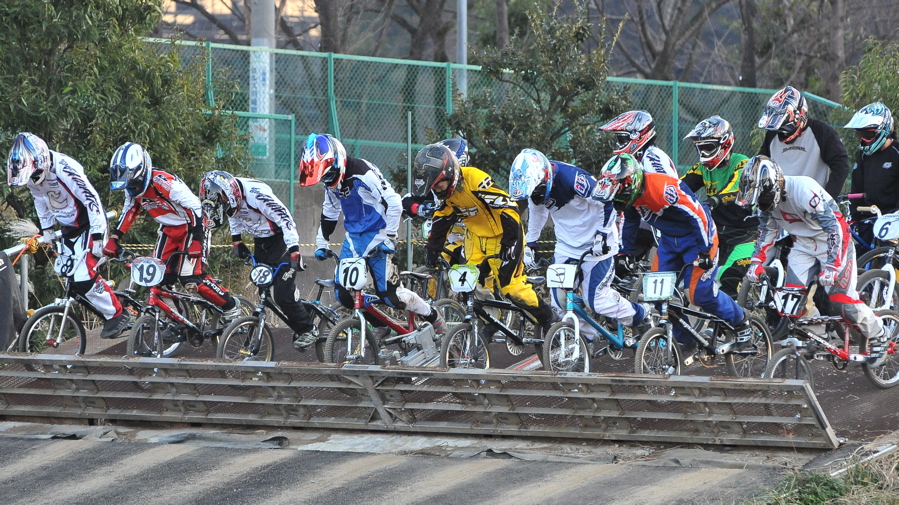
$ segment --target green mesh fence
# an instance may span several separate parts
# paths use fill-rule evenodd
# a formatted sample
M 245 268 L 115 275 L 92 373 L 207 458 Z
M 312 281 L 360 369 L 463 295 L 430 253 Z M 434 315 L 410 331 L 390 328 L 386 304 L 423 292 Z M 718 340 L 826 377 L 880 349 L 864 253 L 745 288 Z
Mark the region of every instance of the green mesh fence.
M 405 187 L 406 143 L 411 140 L 414 152 L 429 142 L 448 135 L 445 116 L 452 111 L 453 83 L 458 72 L 467 71 L 469 94 L 484 92 L 493 85 L 477 67 L 438 63 L 192 42 L 181 42 L 187 58 L 207 56 L 208 101 L 217 101 L 213 77 L 219 75 L 238 85 L 238 93 L 229 103 L 217 103 L 233 111 L 240 111 L 249 132 L 265 128 L 268 134 L 266 142 L 251 140 L 251 152 L 256 153 L 250 169 L 260 178 L 272 182 L 282 199 L 293 201 L 296 165 L 308 133 L 330 133 L 340 138 L 351 156 L 364 158 L 381 167 L 398 188 Z M 649 111 L 656 121 L 659 146 L 669 153 L 682 171 L 698 160 L 691 142 L 681 139 L 701 120 L 717 113 L 732 123 L 736 134 L 736 151 L 750 155 L 755 153 L 761 137 L 756 125 L 766 102 L 775 90 L 726 87 L 662 81 L 610 78 L 606 84 L 628 95 L 633 107 Z M 249 84 L 255 79 L 252 67 L 261 63 L 271 69 L 268 116 L 261 114 Z M 827 121 L 838 104 L 807 94 L 811 116 Z M 411 138 L 406 135 L 411 111 Z M 154 38 L 151 43 L 169 43 Z

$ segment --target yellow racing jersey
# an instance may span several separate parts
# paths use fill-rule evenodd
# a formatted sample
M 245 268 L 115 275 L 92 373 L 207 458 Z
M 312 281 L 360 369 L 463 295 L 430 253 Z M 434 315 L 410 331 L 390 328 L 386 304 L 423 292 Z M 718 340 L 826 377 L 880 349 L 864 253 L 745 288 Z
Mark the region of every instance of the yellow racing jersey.
M 504 223 L 508 228 L 510 219 L 520 228 L 519 207 L 509 196 L 507 192 L 496 186 L 491 176 L 485 172 L 475 167 L 461 167 L 461 180 L 458 187 L 450 197 L 443 202 L 443 207 L 434 214 L 434 229 L 431 236 L 435 235 L 434 230 L 441 230 L 440 236 L 441 246 L 449 230 L 456 221 L 462 221 L 469 232 L 480 237 L 496 237 L 504 234 Z

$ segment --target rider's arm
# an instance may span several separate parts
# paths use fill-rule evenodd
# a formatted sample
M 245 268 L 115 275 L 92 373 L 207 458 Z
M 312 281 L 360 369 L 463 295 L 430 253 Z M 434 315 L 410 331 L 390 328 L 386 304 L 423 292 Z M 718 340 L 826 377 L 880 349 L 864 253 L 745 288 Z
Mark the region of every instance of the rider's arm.
M 636 240 L 641 221 L 641 217 L 636 209 L 632 207 L 627 207 L 623 213 L 623 221 L 621 229 L 621 246 L 619 250 L 619 254 L 633 254 L 636 249 Z
M 700 165 L 696 164 L 691 167 L 684 175 L 681 179 L 694 193 L 704 186 L 704 179 L 700 169 Z
M 530 247 L 534 247 L 549 216 L 549 209 L 544 205 L 539 205 L 535 204 L 528 199 L 528 206 L 529 212 L 527 232 L 525 239 L 526 244 Z
M 258 209 L 260 213 L 270 221 L 279 227 L 282 233 L 286 247 L 290 249 L 294 247 L 298 247 L 299 240 L 294 219 L 287 208 L 274 194 L 269 191 L 257 191 L 247 196 L 249 204 L 249 199 L 253 198 L 252 206 Z
M 763 265 L 769 263 L 771 250 L 775 243 L 780 233 L 780 227 L 772 216 L 767 213 L 759 212 L 759 232 L 751 262 Z
M 827 238 L 826 239 L 828 250 L 827 265 L 832 266 L 839 270 L 846 264 L 848 247 L 844 242 L 845 237 L 843 228 L 837 217 L 839 209 L 834 200 L 817 195 L 813 190 L 806 190 L 806 198 L 801 199 L 804 203 L 805 210 L 809 212 L 810 216 L 822 229 Z
M 432 221 L 432 226 L 426 247 L 427 254 L 433 256 L 439 255 L 444 249 L 448 233 L 456 222 L 458 217 L 455 213 L 453 207 L 444 203 L 444 207 L 436 212 Z
M 112 233 L 118 238 L 123 237 L 130 229 L 140 212 L 140 205 L 135 198 L 126 193 L 125 201 L 120 219 L 116 228 Z
M 341 212 L 341 205 L 335 193 L 331 190 L 326 188 L 319 229 L 316 238 L 316 245 L 318 249 L 327 249 L 330 237 L 336 228 L 338 219 Z
M 371 202 L 378 202 L 380 208 L 376 207 L 381 214 L 386 224 L 374 239 L 375 243 L 388 237 L 396 237 L 403 210 L 401 197 L 396 193 L 392 187 L 381 175 L 379 169 L 367 170 L 361 177 L 365 187 L 359 187 L 360 195 L 364 192 L 370 192 Z M 368 203 L 367 198 L 363 197 L 363 202 Z
M 835 130 L 824 122 L 811 120 L 808 125 L 814 134 L 820 149 L 822 161 L 829 167 L 830 171 L 824 189 L 835 199 L 841 194 L 844 184 L 849 174 L 848 154 L 844 145 Z
M 89 219 L 91 235 L 95 238 L 105 235 L 107 231 L 108 221 L 99 195 L 84 173 L 83 168 L 72 159 L 65 159 L 58 164 L 57 175 L 61 184 L 78 200 L 84 205 Z
M 44 195 L 34 198 L 35 209 L 40 222 L 41 229 L 44 230 L 53 228 L 56 223 L 56 219 L 51 210 L 46 197 Z

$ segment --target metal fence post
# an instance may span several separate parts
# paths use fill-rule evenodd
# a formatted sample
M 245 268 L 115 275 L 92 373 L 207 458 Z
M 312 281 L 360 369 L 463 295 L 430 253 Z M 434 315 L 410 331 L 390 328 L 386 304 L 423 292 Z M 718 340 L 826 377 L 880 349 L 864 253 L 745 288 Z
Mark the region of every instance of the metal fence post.
M 675 164 L 675 166 L 679 166 L 679 95 L 678 81 L 672 81 L 672 130 L 671 153 L 671 157 Z
M 412 160 L 411 156 L 412 152 L 412 111 L 408 109 L 407 114 L 407 191 L 411 194 L 412 186 Z M 411 218 L 406 224 L 407 258 L 407 269 L 411 271 L 413 267 L 412 230 L 412 223 Z
M 29 268 L 29 254 L 24 254 L 19 258 L 20 268 L 20 285 L 23 310 L 28 311 L 28 300 Z
M 328 98 L 330 106 L 329 108 L 330 116 L 329 114 L 330 133 L 339 139 L 341 137 L 338 120 L 336 106 L 336 97 L 334 77 L 334 53 L 328 53 L 327 60 Z

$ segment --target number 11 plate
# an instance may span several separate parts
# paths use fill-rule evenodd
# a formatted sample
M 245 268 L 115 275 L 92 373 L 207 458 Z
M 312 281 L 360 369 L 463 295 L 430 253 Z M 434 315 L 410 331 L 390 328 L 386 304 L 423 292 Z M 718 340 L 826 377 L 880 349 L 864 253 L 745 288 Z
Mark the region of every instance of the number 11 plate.
M 643 293 L 645 301 L 655 301 L 669 299 L 673 295 L 675 282 L 677 275 L 673 272 L 652 272 L 643 274 Z

